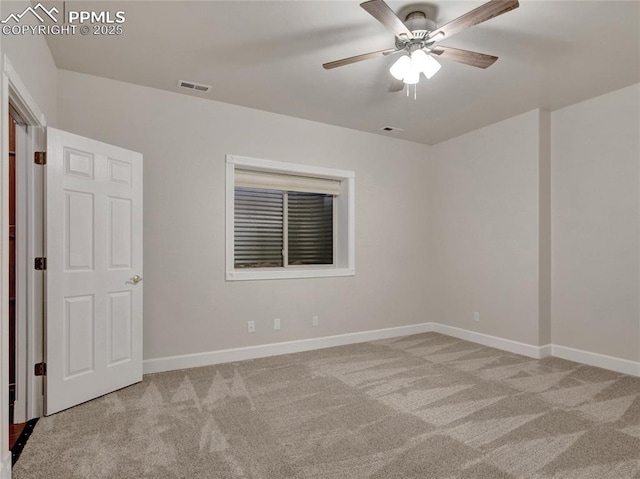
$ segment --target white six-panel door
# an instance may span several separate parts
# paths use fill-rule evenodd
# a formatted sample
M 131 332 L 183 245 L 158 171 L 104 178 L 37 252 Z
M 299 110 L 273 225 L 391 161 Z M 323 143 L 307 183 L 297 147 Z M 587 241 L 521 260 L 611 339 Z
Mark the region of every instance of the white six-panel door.
M 51 414 L 140 381 L 142 377 L 142 172 L 142 154 L 133 152 L 48 127 L 47 132 L 46 200 L 46 344 L 45 415 Z

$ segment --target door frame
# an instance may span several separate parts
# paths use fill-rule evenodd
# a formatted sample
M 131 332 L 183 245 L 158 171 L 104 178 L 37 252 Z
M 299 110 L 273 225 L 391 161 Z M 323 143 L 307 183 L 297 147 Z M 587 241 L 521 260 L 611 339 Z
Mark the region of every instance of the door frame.
M 35 213 L 43 214 L 42 204 L 35 189 L 44 174 L 36 169 L 33 162 L 27 160 L 26 168 L 22 169 L 23 178 L 17 180 L 22 186 L 17 200 L 26 202 L 23 209 L 23 250 L 17 254 L 23 257 L 22 265 L 27 267 L 23 285 L 23 301 L 22 322 L 18 319 L 18 333 L 17 346 L 23 350 L 17 351 L 16 374 L 16 385 L 25 400 L 19 404 L 22 412 L 17 416 L 28 420 L 42 415 L 42 379 L 29 374 L 32 369 L 31 365 L 43 360 L 43 325 L 41 320 L 35 320 L 34 306 L 42 311 L 44 294 L 42 274 L 29 267 L 29 260 L 43 249 L 43 239 L 35 237 L 38 230 Z M 8 174 L 9 154 L 7 117 L 11 106 L 26 124 L 26 136 L 23 140 L 26 158 L 33 158 L 33 152 L 44 147 L 46 119 L 6 55 L 0 55 L 2 66 L 0 101 L 0 113 L 3 119 L 0 140 L 0 265 L 8 264 L 9 231 L 8 216 Z M 0 382 L 0 423 L 8 424 L 9 371 L 8 366 L 8 269 L 3 267 L 0 276 Z M 0 479 L 11 478 L 11 457 L 8 441 L 8 427 L 0 430 Z M 42 225 L 38 228 L 43 235 Z
M 27 156 L 29 152 L 29 146 L 28 126 L 13 106 L 10 99 L 10 109 L 15 123 L 15 148 L 16 152 L 15 163 L 16 189 L 15 193 L 16 207 L 16 219 L 15 284 L 16 295 L 15 314 L 15 379 L 16 387 L 14 403 L 14 424 L 27 422 L 26 398 L 27 364 L 27 308 L 29 304 L 27 297 L 29 289 L 27 285 L 28 245 L 27 226 L 27 179 L 28 171 Z

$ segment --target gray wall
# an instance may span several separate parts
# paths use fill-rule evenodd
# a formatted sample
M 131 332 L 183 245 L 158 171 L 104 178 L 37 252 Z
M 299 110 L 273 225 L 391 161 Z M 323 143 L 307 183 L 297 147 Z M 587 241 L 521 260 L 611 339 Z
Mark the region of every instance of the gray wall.
M 536 110 L 436 145 L 431 156 L 434 165 L 429 203 L 432 217 L 429 223 L 432 236 L 430 249 L 435 275 L 431 282 L 437 301 L 432 302 L 436 322 L 536 345 L 557 345 L 636 361 L 640 359 L 640 255 L 640 85 L 636 85 L 550 113 Z M 472 320 L 473 310 L 482 313 L 479 324 Z
M 552 115 L 553 293 L 553 342 L 560 345 L 633 360 L 640 360 L 639 261 L 640 240 L 639 236 L 640 120 L 640 85 L 636 85 L 556 111 Z
M 540 247 L 540 190 L 541 186 L 540 163 L 541 159 L 540 128 L 547 113 L 536 110 L 472 132 L 436 145 L 433 152 L 434 164 L 433 182 L 428 202 L 432 211 L 431 231 L 433 236 L 431 252 L 434 264 L 434 287 L 437 299 L 434 320 L 452 326 L 534 345 L 540 345 L 540 275 L 541 261 L 549 261 L 548 255 Z M 480 322 L 473 321 L 473 312 L 480 312 Z
M 61 71 L 59 75 L 59 112 L 61 128 L 145 153 L 145 358 L 154 358 L 434 321 L 533 345 L 556 344 L 637 361 L 640 341 L 638 302 L 638 85 L 552 113 L 536 110 L 431 147 L 74 73 Z M 355 170 L 357 177 L 357 277 L 229 283 L 224 281 L 224 157 L 226 153 Z M 249 318 L 257 321 L 258 333 L 249 336 L 244 325 Z M 280 316 L 284 329 L 271 331 L 271 320 Z M 310 328 L 312 315 L 321 316 L 321 328 Z M 473 311 L 480 311 L 481 322 L 472 321 Z
M 543 112 L 531 112 L 430 147 L 62 71 L 57 72 L 43 37 L 20 39 L 4 36 L 1 45 L 49 122 L 64 129 L 145 152 L 146 358 L 435 321 L 540 346 L 550 340 L 555 344 L 635 360 L 640 359 L 640 314 L 638 306 L 639 197 L 638 178 L 638 84 L 552 113 L 550 128 Z M 224 283 L 223 157 L 227 153 L 356 170 L 357 176 L 357 277 L 350 278 L 242 283 Z M 249 337 L 243 328 L 245 319 L 258 320 L 258 333 Z M 267 329 L 273 316 L 283 318 L 283 330 L 277 333 Z M 321 315 L 321 327 L 310 329 L 309 323 L 311 315 Z M 472 311 L 481 311 L 481 323 L 471 321 Z M 17 8 L 2 1 L 0 13 Z M 545 148 L 552 164 L 545 163 Z
M 431 270 L 425 246 L 430 231 L 421 214 L 427 207 L 423 183 L 431 174 L 428 146 L 421 145 L 269 113 L 65 71 L 59 71 L 59 122 L 62 129 L 142 152 L 144 156 L 145 359 L 406 325 L 430 321 L 427 281 Z M 350 170 L 356 172 L 356 276 L 343 278 L 226 282 L 224 278 L 225 240 L 225 154 L 230 154 Z M 246 320 L 257 321 L 257 333 L 246 333 Z M 282 331 L 272 331 L 272 318 L 282 319 Z M 313 315 L 320 315 L 320 327 L 311 328 Z

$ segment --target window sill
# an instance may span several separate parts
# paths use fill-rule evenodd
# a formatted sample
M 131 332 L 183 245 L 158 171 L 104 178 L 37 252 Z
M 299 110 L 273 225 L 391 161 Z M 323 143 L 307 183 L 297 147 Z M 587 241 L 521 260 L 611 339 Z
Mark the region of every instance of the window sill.
M 286 269 L 254 270 L 250 271 L 242 270 L 236 270 L 226 273 L 226 281 L 270 280 L 277 279 L 292 279 L 313 278 L 334 277 L 355 276 L 355 270 L 350 268 L 299 269 L 294 268 L 290 269 Z

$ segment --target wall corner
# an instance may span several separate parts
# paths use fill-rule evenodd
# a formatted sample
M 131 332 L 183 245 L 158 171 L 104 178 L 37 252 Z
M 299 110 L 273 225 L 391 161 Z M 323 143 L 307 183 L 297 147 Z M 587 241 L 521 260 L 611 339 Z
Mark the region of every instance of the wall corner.
M 538 166 L 539 176 L 538 180 L 539 198 L 539 223 L 538 227 L 539 235 L 538 294 L 539 305 L 538 312 L 538 345 L 546 345 L 551 343 L 551 248 L 551 132 L 551 116 L 549 110 L 538 109 Z

